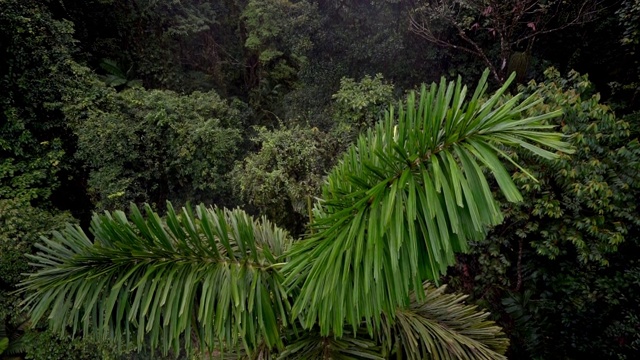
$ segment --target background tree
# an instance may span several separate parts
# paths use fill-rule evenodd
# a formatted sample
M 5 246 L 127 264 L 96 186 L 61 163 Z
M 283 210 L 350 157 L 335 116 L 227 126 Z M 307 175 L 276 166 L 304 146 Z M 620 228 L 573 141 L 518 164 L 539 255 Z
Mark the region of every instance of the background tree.
M 422 38 L 433 44 L 458 52 L 467 52 L 476 57 L 491 70 L 494 80 L 500 84 L 513 71 L 519 72 L 520 79 L 524 79 L 531 56 L 531 49 L 536 37 L 594 20 L 602 2 L 591 0 L 574 2 L 526 0 L 501 1 L 483 0 L 428 0 L 418 2 L 410 17 L 410 29 Z
M 307 60 L 306 55 L 313 46 L 310 34 L 317 30 L 319 25 L 315 6 L 306 1 L 253 0 L 248 2 L 242 14 L 246 35 L 245 46 L 249 53 L 247 61 L 247 71 L 245 77 L 246 87 L 251 90 L 250 101 L 254 108 L 267 111 L 272 113 L 278 109 L 272 105 L 278 104 L 283 95 L 292 90 L 295 86 L 300 68 L 306 64 Z M 273 118 L 272 114 L 266 113 L 268 117 Z
M 472 294 L 476 302 L 491 307 L 513 340 L 510 357 L 555 359 L 594 356 L 605 358 L 632 359 L 639 349 L 637 303 L 634 299 L 640 294 L 638 262 L 634 255 L 638 250 L 638 231 L 640 223 L 637 201 L 640 187 L 639 167 L 640 146 L 630 124 L 619 118 L 606 106 L 600 103 L 600 97 L 586 77 L 574 72 L 563 79 L 556 70 L 549 69 L 546 82 L 528 84 L 526 93 L 539 92 L 546 101 L 530 110 L 530 115 L 546 113 L 549 109 L 562 108 L 564 116 L 555 120 L 577 151 L 570 158 L 564 157 L 552 162 L 533 157 L 519 151 L 515 155 L 539 181 L 533 182 L 521 172 L 514 173 L 514 179 L 529 201 L 505 207 L 506 221 L 493 230 L 485 240 L 471 244 L 471 255 L 463 256 L 454 276 L 449 282 L 456 288 Z
M 362 130 L 370 127 L 378 121 L 383 115 L 389 103 L 394 102 L 394 86 L 385 82 L 382 74 L 377 74 L 373 77 L 366 75 L 358 82 L 351 78 L 343 78 L 340 82 L 340 88 L 338 92 L 331 97 L 335 99 L 334 114 L 334 118 L 339 123 L 352 127 L 356 130 Z
M 246 114 L 242 104 L 224 101 L 214 92 L 203 93 L 197 92 L 182 96 L 170 91 L 150 90 L 135 88 L 120 92 L 106 91 L 102 97 L 87 100 L 80 98 L 79 105 L 66 107 L 67 113 L 78 137 L 78 158 L 84 161 L 89 170 L 88 189 L 97 208 L 110 209 L 132 202 L 139 203 L 147 202 L 160 207 L 168 199 L 183 204 L 186 200 L 220 202 L 229 199 L 230 189 L 227 176 L 239 154 Z
M 327 132 L 332 128 L 335 105 L 331 97 L 338 92 L 343 78 L 353 79 L 359 82 L 368 75 L 373 78 L 379 74 L 399 89 L 411 89 L 423 82 L 437 81 L 443 73 L 453 77 L 462 74 L 469 77 L 466 69 L 449 65 L 465 63 L 466 59 L 454 58 L 438 51 L 425 42 L 417 41 L 416 36 L 409 31 L 405 21 L 411 8 L 410 2 L 390 0 L 360 1 L 347 1 L 323 0 L 314 2 L 317 6 L 320 26 L 309 36 L 314 45 L 307 54 L 307 65 L 300 68 L 298 84 L 290 93 L 286 94 L 282 105 L 283 119 L 298 120 L 303 123 Z M 474 78 L 478 78 L 483 69 L 479 68 L 473 72 Z
M 249 205 L 268 218 L 296 235 L 303 233 L 308 222 L 312 204 L 317 196 L 324 180 L 324 174 L 335 162 L 335 158 L 341 154 L 343 150 L 331 135 L 316 129 L 296 127 L 290 128 L 282 128 L 272 131 L 262 128 L 258 128 L 258 135 L 255 140 L 261 147 L 258 153 L 248 155 L 242 162 L 237 164 L 233 174 L 234 188 L 235 194 Z
M 84 82 L 89 70 L 75 62 L 72 56 L 75 52 L 72 22 L 54 19 L 42 3 L 31 1 L 19 2 L 11 0 L 1 0 L 0 5 L 4 9 L 0 15 L 0 54 L 2 54 L 0 76 L 0 86 L 3 90 L 0 99 L 0 199 L 17 199 L 21 201 L 31 201 L 35 204 L 49 206 L 53 203 L 60 208 L 81 211 L 77 206 L 87 202 L 77 189 L 82 182 L 82 173 L 73 161 L 74 143 L 73 135 L 62 115 L 62 103 L 74 87 L 81 91 L 90 92 L 90 86 Z

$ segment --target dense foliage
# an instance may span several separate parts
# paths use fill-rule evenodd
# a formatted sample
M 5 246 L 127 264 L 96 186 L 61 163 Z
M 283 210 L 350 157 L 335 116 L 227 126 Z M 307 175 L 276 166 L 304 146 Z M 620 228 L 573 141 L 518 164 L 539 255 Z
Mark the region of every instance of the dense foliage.
M 640 266 L 636 254 L 639 250 L 640 146 L 637 141 L 640 118 L 640 1 L 476 0 L 219 0 L 0 0 L 0 358 L 53 359 L 130 359 L 151 357 L 151 346 L 119 348 L 108 340 L 69 336 L 73 328 L 50 330 L 45 321 L 34 322 L 20 305 L 26 294 L 14 292 L 26 274 L 36 270 L 25 255 L 43 251 L 36 243 L 71 224 L 87 232 L 93 212 L 129 209 L 130 204 L 149 204 L 149 214 L 168 212 L 167 200 L 178 208 L 193 202 L 231 208 L 240 206 L 256 218 L 247 222 L 261 230 L 281 228 L 306 241 L 294 246 L 277 286 L 299 286 L 283 300 L 284 312 L 305 316 L 287 318 L 299 333 L 283 326 L 265 343 L 289 358 L 349 358 L 355 348 L 370 357 L 406 351 L 408 358 L 440 349 L 437 341 L 425 344 L 416 334 L 433 330 L 425 319 L 455 322 L 442 302 L 455 302 L 461 314 L 470 311 L 458 296 L 426 285 L 426 298 L 407 291 L 423 288 L 416 278 L 449 283 L 449 289 L 470 295 L 467 300 L 489 311 L 511 342 L 506 356 L 525 359 L 605 358 L 634 359 L 640 351 Z M 478 80 L 486 67 L 490 71 L 488 88 L 498 90 L 513 71 L 516 82 L 493 104 L 506 106 L 517 92 L 538 102 L 523 111 L 524 118 L 561 111 L 563 115 L 543 120 L 565 134 L 575 153 L 552 160 L 533 155 L 526 149 L 506 149 L 488 141 L 506 162 L 508 174 L 482 184 L 482 192 L 496 197 L 503 218 L 490 211 L 472 215 L 474 206 L 495 207 L 474 193 L 463 206 L 474 227 L 428 234 L 451 215 L 444 196 L 439 206 L 415 210 L 417 215 L 433 215 L 434 224 L 404 223 L 391 228 L 397 213 L 412 215 L 414 210 L 375 201 L 375 197 L 430 188 L 425 179 L 411 178 L 400 164 L 381 171 L 382 165 L 412 163 L 400 152 L 383 153 L 368 145 L 378 140 L 417 141 L 423 125 L 412 124 L 406 134 L 378 125 L 392 104 L 395 110 L 386 120 L 402 122 L 399 110 L 412 106 L 408 92 L 437 79 L 462 75 L 468 84 Z M 364 221 L 377 222 L 381 228 L 366 228 L 399 249 L 396 257 L 379 257 L 376 265 L 360 261 L 369 250 L 354 253 L 335 236 L 357 247 Z M 421 238 L 424 231 L 437 251 L 445 249 L 446 240 L 468 251 L 454 258 L 451 252 L 413 267 L 425 249 L 401 247 L 398 238 Z M 365 293 L 346 294 L 369 278 L 371 268 L 397 280 L 397 288 L 369 287 L 385 300 L 372 305 Z M 457 164 L 464 175 L 472 165 L 459 148 L 433 157 L 450 172 Z M 399 303 L 411 313 L 398 312 L 395 321 L 374 321 Z M 269 324 L 253 324 L 225 337 L 225 342 Z M 513 204 L 512 189 L 504 193 L 508 178 L 525 201 Z M 357 190 L 372 185 L 366 210 Z M 462 182 L 450 189 L 457 201 L 466 193 Z M 254 350 L 266 342 L 262 338 L 238 348 Z M 177 223 L 188 228 L 184 221 L 199 214 L 176 215 Z M 384 187 L 375 187 L 375 178 L 393 179 Z M 356 222 L 340 223 L 348 208 Z M 421 203 L 419 196 L 406 195 L 402 201 Z M 170 345 L 189 347 L 184 336 Z M 230 221 L 241 212 L 217 214 Z M 469 191 L 480 191 L 471 177 Z M 327 290 L 344 301 L 324 296 Z M 324 259 L 334 265 L 325 270 Z
M 255 140 L 261 147 L 258 153 L 248 155 L 235 169 L 233 175 L 236 195 L 261 213 L 295 233 L 302 233 L 308 220 L 314 198 L 319 194 L 324 174 L 331 167 L 333 157 L 340 153 L 330 135 L 315 128 L 302 128 L 297 126 L 292 128 L 281 128 L 269 131 L 264 128 L 258 128 L 258 134 Z
M 76 157 L 84 163 L 89 173 L 87 190 L 97 208 L 122 208 L 131 202 L 140 203 L 163 204 L 167 199 L 183 203 L 189 200 L 198 201 L 219 202 L 229 197 L 230 191 L 227 176 L 239 154 L 244 122 L 243 106 L 235 107 L 212 92 L 194 92 L 188 95 L 180 95 L 167 90 L 145 90 L 141 88 L 133 88 L 118 92 L 107 90 L 89 105 L 84 105 L 81 113 L 76 108 L 66 111 L 77 138 L 77 150 Z
M 589 354 L 603 358 L 633 358 L 640 348 L 638 305 L 636 299 L 640 294 L 640 269 L 636 253 L 640 226 L 640 214 L 637 201 L 640 195 L 640 144 L 632 132 L 630 123 L 615 116 L 607 106 L 600 104 L 600 96 L 592 91 L 592 85 L 587 78 L 574 72 L 567 79 L 561 78 L 556 70 L 549 69 L 545 82 L 529 84 L 525 91 L 536 91 L 544 96 L 546 102 L 530 110 L 535 114 L 558 108 L 564 109 L 560 124 L 576 150 L 573 155 L 553 162 L 542 161 L 522 153 L 516 155 L 539 181 L 535 183 L 519 171 L 513 175 L 528 202 L 505 208 L 507 219 L 482 241 L 477 243 L 459 268 L 453 282 L 459 288 L 468 291 L 499 314 L 505 328 L 510 330 L 516 345 L 510 350 L 515 358 L 532 354 L 541 358 L 574 358 Z

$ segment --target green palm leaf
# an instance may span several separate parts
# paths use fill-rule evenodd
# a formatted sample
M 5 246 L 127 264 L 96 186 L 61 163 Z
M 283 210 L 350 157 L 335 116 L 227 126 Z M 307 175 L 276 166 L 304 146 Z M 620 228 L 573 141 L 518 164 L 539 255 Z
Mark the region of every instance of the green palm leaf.
M 241 343 L 248 352 L 263 342 L 269 347 L 282 347 L 281 328 L 287 325 L 289 303 L 278 267 L 292 240 L 287 234 L 264 219 L 256 221 L 240 210 L 223 210 L 198 206 L 195 214 L 189 206 L 177 214 L 169 204 L 169 211 L 164 221 L 147 206 L 145 219 L 136 206 L 132 206 L 130 220 L 120 211 L 94 216 L 91 228 L 95 238 L 92 242 L 79 227 L 70 226 L 62 233 L 56 233 L 53 240 L 43 238 L 44 244 L 38 245 L 40 252 L 30 257 L 41 270 L 31 275 L 22 285 L 22 291 L 30 292 L 24 303 L 30 311 L 33 323 L 48 315 L 53 328 L 64 333 L 69 325 L 74 333 L 81 329 L 84 334 L 94 334 L 99 337 L 120 339 L 122 333 L 126 342 L 134 342 L 140 347 L 147 342 L 154 348 L 161 346 L 166 353 L 170 347 L 179 350 L 181 341 L 195 335 L 200 341 L 199 346 L 204 349 L 237 347 Z M 187 350 L 192 346 L 191 341 L 184 341 Z
M 0 321 L 0 355 L 2 355 L 6 349 L 7 350 L 9 347 L 9 338 L 7 337 L 5 325 L 3 321 Z
M 396 357 L 410 359 L 505 359 L 504 354 L 510 342 L 498 325 L 488 319 L 489 313 L 480 311 L 474 306 L 465 305 L 463 302 L 467 295 L 446 294 L 446 286 L 435 288 L 426 281 L 422 287 L 426 295 L 423 300 L 418 301 L 414 293 L 410 297 L 410 305 L 406 308 L 398 309 L 393 317 L 383 316 L 380 331 L 375 333 L 373 337 L 369 336 L 365 326 L 358 328 L 355 333 L 347 329 L 339 339 L 333 336 L 322 336 L 317 328 L 301 333 L 288 335 L 288 345 L 277 359 L 387 359 Z
M 386 359 L 381 355 L 381 349 L 378 343 L 361 332 L 355 336 L 352 334 L 345 334 L 341 338 L 336 338 L 332 336 L 321 336 L 318 331 L 309 331 L 296 338 L 294 337 L 292 341 L 279 356 L 277 360 L 315 360 L 319 359 L 346 360 L 382 360 Z
M 395 321 L 391 322 L 385 321 L 383 328 L 385 342 L 390 349 L 401 349 L 404 358 L 417 360 L 430 358 L 439 359 L 507 359 L 503 355 L 508 346 L 509 342 L 495 322 L 486 320 L 490 313 L 480 312 L 475 307 L 461 303 L 467 296 L 445 293 L 445 285 L 437 289 L 425 282 L 424 290 L 426 294 L 425 298 L 419 302 L 412 294 L 411 304 L 408 308 L 395 311 Z
M 0 353 L 8 356 L 17 355 L 26 352 L 29 346 L 32 346 L 36 338 L 36 333 L 32 332 L 28 332 L 18 336 L 12 336 L 11 338 L 7 338 L 8 342 L 8 347 L 5 349 L 4 353 L 0 351 Z
M 409 307 L 411 291 L 416 291 L 417 300 L 424 300 L 423 280 L 437 281 L 449 265 L 454 264 L 454 253 L 467 250 L 467 241 L 483 239 L 488 227 L 502 222 L 502 215 L 492 193 L 484 169 L 490 171 L 509 202 L 523 199 L 496 153 L 506 156 L 504 148 L 510 146 L 522 146 L 541 156 L 552 158 L 558 156 L 552 151 L 571 152 L 569 145 L 562 141 L 561 134 L 547 132 L 551 127 L 544 120 L 560 115 L 560 111 L 532 118 L 521 118 L 521 113 L 541 100 L 534 96 L 524 99 L 517 96 L 505 101 L 504 93 L 513 77 L 493 95 L 483 102 L 488 72 L 485 73 L 470 100 L 466 101 L 467 88 L 459 81 L 423 87 L 418 100 L 415 94 L 410 94 L 405 107 L 391 108 L 382 122 L 360 138 L 329 175 L 323 190 L 323 199 L 315 209 L 315 221 L 310 237 L 296 245 L 290 254 L 292 260 L 285 266 L 286 286 L 300 289 L 293 308 L 293 316 L 302 316 L 304 326 L 310 328 L 318 323 L 323 337 L 330 333 L 341 337 L 345 322 L 356 328 L 364 319 L 371 334 L 381 323 L 383 313 L 394 314 L 396 309 Z

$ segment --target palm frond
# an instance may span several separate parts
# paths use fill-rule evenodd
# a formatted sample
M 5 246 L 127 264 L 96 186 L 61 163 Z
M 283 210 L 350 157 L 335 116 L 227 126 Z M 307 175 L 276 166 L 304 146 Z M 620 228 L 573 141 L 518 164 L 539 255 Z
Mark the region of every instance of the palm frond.
M 0 321 L 0 354 L 1 356 L 8 347 L 9 349 L 9 338 L 7 337 L 5 325 L 3 321 Z
M 506 359 L 504 355 L 509 344 L 508 338 L 494 322 L 487 320 L 489 313 L 477 311 L 476 307 L 464 304 L 465 295 L 445 294 L 445 285 L 437 289 L 425 282 L 424 290 L 427 296 L 422 300 L 418 301 L 415 296 L 411 297 L 412 304 L 407 308 L 396 311 L 394 321 L 390 322 L 385 319 L 383 338 L 389 349 L 398 349 L 403 352 L 402 357 L 411 360 L 417 360 L 430 358 L 439 359 L 485 359 L 489 360 Z
M 95 216 L 90 227 L 95 238 L 92 242 L 79 227 L 69 225 L 63 233 L 55 233 L 53 239 L 43 238 L 37 254 L 30 257 L 39 270 L 22 283 L 22 290 L 28 293 L 24 305 L 31 313 L 33 324 L 47 315 L 54 330 L 64 332 L 70 327 L 73 333 L 93 334 L 102 338 L 121 339 L 141 346 L 147 343 L 153 348 L 161 346 L 165 354 L 172 346 L 177 352 L 183 338 L 197 337 L 202 349 L 212 349 L 217 344 L 229 348 L 243 346 L 249 352 L 262 342 L 271 347 L 282 347 L 280 328 L 287 325 L 289 303 L 279 270 L 280 263 L 291 242 L 290 236 L 264 219 L 257 221 L 240 210 L 222 210 L 201 205 L 196 208 L 196 215 L 191 207 L 185 207 L 177 214 L 169 203 L 166 221 L 146 206 L 146 219 L 136 206 L 132 205 L 130 220 L 120 211 Z M 185 341 L 187 351 L 192 346 L 191 341 Z
M 17 355 L 26 352 L 28 346 L 33 343 L 36 334 L 32 332 L 21 334 L 17 331 L 15 331 L 12 333 L 7 333 L 7 329 L 4 321 L 0 321 L 0 355 Z M 19 330 L 26 324 L 23 324 L 16 329 Z
M 332 336 L 321 336 L 318 331 L 312 330 L 304 333 L 300 336 L 292 340 L 278 358 L 278 360 L 314 360 L 321 359 L 344 360 L 384 360 L 385 358 L 381 356 L 381 349 L 378 343 L 374 340 L 360 334 L 345 334 L 339 338 L 335 338 Z
M 18 336 L 13 336 L 9 339 L 8 348 L 4 352 L 5 355 L 16 355 L 21 354 L 26 352 L 29 346 L 33 346 L 33 344 L 36 338 L 36 333 L 32 332 L 28 332 Z
M 318 322 L 323 336 L 332 333 L 339 337 L 342 333 L 345 322 L 355 328 L 365 319 L 371 333 L 381 321 L 381 313 L 393 314 L 396 308 L 409 306 L 409 293 L 416 291 L 418 299 L 423 299 L 422 284 L 424 280 L 436 281 L 454 261 L 454 253 L 467 250 L 467 241 L 484 238 L 488 227 L 502 222 L 502 215 L 494 198 L 484 168 L 490 172 L 509 202 L 523 199 L 498 155 L 506 155 L 504 147 L 521 146 L 541 156 L 552 158 L 557 156 L 556 152 L 571 152 L 559 133 L 546 132 L 551 128 L 545 121 L 562 113 L 557 111 L 541 116 L 522 118 L 521 113 L 539 101 L 535 95 L 523 100 L 518 96 L 506 100 L 504 93 L 513 77 L 500 89 L 485 101 L 487 71 L 470 99 L 466 100 L 467 88 L 461 85 L 461 80 L 423 88 L 417 101 L 415 93 L 409 95 L 406 104 L 389 110 L 384 120 L 359 138 L 329 175 L 323 190 L 323 201 L 316 206 L 313 231 L 307 240 L 297 244 L 290 254 L 291 260 L 285 267 L 286 287 L 300 290 L 293 307 L 293 316 L 303 315 L 303 323 L 308 329 Z
M 102 59 L 101 64 L 100 62 L 100 67 L 104 70 L 110 75 L 116 78 L 125 79 L 127 78 L 127 75 L 118 65 L 116 61 L 109 59 Z

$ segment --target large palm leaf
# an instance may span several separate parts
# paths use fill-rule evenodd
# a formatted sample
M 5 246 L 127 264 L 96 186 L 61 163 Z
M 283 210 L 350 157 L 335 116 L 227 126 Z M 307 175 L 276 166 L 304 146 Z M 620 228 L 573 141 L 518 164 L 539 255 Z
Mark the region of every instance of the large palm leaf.
M 188 349 L 194 332 L 204 348 L 233 348 L 240 343 L 249 351 L 263 342 L 269 347 L 282 347 L 280 329 L 287 324 L 289 304 L 278 268 L 291 240 L 286 233 L 263 219 L 257 222 L 240 210 L 229 211 L 198 206 L 196 216 L 189 206 L 177 214 L 170 205 L 165 221 L 147 207 L 145 219 L 136 206 L 132 206 L 130 221 L 121 211 L 93 217 L 92 229 L 95 238 L 92 243 L 78 226 L 70 226 L 62 233 L 56 233 L 53 240 L 46 239 L 38 246 L 41 251 L 31 257 L 42 270 L 30 276 L 24 283 L 25 289 L 32 291 L 25 301 L 34 323 L 44 316 L 48 316 L 54 328 L 64 332 L 67 326 L 102 337 L 122 340 L 119 334 L 141 346 L 147 342 L 154 348 L 161 344 L 166 352 L 171 345 L 177 350 L 183 341 Z
M 301 287 L 293 308 L 293 315 L 303 315 L 303 325 L 310 328 L 318 323 L 322 334 L 341 336 L 345 322 L 356 328 L 364 318 L 371 332 L 380 324 L 382 313 L 393 315 L 398 307 L 405 308 L 410 304 L 410 293 L 414 291 L 419 301 L 424 299 L 423 280 L 436 281 L 454 261 L 454 253 L 467 250 L 467 241 L 484 238 L 488 226 L 502 222 L 502 215 L 492 193 L 485 169 L 490 171 L 509 202 L 523 199 L 496 153 L 506 156 L 504 148 L 510 146 L 522 146 L 543 157 L 555 158 L 556 154 L 543 148 L 567 152 L 571 151 L 558 133 L 551 133 L 545 120 L 560 115 L 559 111 L 535 117 L 521 118 L 522 112 L 540 101 L 535 95 L 523 100 L 519 95 L 506 100 L 504 94 L 512 78 L 484 102 L 488 72 L 485 73 L 469 102 L 465 99 L 467 90 L 459 81 L 423 87 L 418 100 L 411 93 L 405 106 L 400 105 L 398 110 L 391 108 L 382 122 L 360 138 L 328 176 L 321 203 L 317 207 L 311 235 L 292 249 L 291 260 L 285 267 L 288 287 Z

